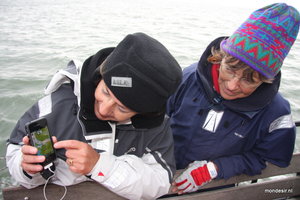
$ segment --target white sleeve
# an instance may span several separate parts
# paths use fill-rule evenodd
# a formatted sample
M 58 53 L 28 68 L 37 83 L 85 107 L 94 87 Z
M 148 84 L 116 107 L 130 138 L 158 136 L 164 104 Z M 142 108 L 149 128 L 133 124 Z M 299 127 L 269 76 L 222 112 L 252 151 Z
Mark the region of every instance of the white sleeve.
M 134 155 L 123 155 L 118 157 L 105 153 L 101 153 L 100 158 L 94 168 L 91 172 L 91 178 L 100 183 L 115 193 L 128 199 L 155 199 L 167 193 L 168 193 L 170 186 L 168 173 L 155 159 L 152 154 L 149 153 L 140 158 Z
M 36 187 L 45 183 L 45 180 L 39 173 L 34 175 L 30 174 L 31 178 L 30 178 L 25 175 L 21 166 L 21 161 L 22 157 L 21 146 L 12 144 L 9 144 L 7 148 L 6 157 L 6 163 L 9 171 L 12 177 L 19 183 L 26 188 L 30 189 Z
M 25 175 L 21 166 L 22 153 L 21 152 L 21 146 L 12 144 L 9 144 L 7 148 L 6 159 L 7 166 L 10 173 L 13 178 L 20 184 L 26 188 L 29 189 L 36 187 L 40 185 L 44 185 L 47 181 L 39 174 L 41 173 L 33 174 L 29 174 L 28 173 L 29 177 Z M 66 162 L 60 159 L 55 160 L 56 171 L 55 169 L 55 174 L 56 175 L 51 178 L 50 182 L 58 185 L 67 186 L 90 180 L 87 177 L 80 174 L 75 173 L 69 170 L 69 166 L 66 163 Z

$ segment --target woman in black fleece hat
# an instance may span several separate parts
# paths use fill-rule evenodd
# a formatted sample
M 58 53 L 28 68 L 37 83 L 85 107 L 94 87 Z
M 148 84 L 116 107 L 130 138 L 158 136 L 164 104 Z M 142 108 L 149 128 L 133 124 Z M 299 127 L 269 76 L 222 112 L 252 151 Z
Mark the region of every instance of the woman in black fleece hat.
M 32 188 L 45 183 L 47 178 L 43 178 L 40 173 L 46 171 L 40 163 L 44 161 L 45 157 L 36 155 L 37 149 L 29 145 L 28 138 L 24 127 L 26 123 L 41 117 L 47 118 L 49 129 L 55 137 L 54 145 L 58 159 L 54 162 L 56 169 L 53 175 L 49 177 L 51 183 L 62 185 L 71 185 L 89 180 L 93 180 L 101 184 L 117 194 L 129 199 L 154 199 L 168 192 L 175 168 L 175 163 L 173 155 L 173 141 L 168 119 L 165 115 L 165 108 L 168 97 L 174 92 L 181 81 L 181 69 L 175 59 L 163 45 L 148 35 L 141 33 L 135 33 L 125 37 L 116 48 L 105 48 L 88 58 L 81 67 L 77 67 L 74 61 L 70 62 L 65 70 L 60 70 L 52 79 L 45 90 L 47 95 L 26 112 L 18 122 L 10 137 L 7 152 L 7 165 L 12 176 L 22 185 L 28 188 Z

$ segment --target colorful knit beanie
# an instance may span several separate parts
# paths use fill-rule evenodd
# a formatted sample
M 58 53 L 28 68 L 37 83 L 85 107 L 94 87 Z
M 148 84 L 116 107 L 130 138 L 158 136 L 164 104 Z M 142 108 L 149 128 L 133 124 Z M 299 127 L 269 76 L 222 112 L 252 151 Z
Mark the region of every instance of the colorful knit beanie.
M 247 20 L 226 40 L 221 43 L 221 48 L 226 52 L 239 59 L 263 75 L 268 78 L 274 78 L 280 70 L 284 60 L 297 37 L 299 29 L 299 23 L 300 19 L 299 12 L 294 8 L 283 3 L 277 3 L 265 7 L 253 12 Z

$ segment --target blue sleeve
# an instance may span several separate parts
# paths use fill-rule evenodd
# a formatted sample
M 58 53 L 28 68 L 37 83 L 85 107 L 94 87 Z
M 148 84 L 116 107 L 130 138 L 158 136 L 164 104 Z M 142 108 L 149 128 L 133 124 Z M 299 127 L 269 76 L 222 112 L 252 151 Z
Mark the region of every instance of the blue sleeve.
M 296 129 L 294 125 L 289 128 L 280 128 L 266 133 L 264 138 L 257 141 L 257 143 L 252 150 L 239 155 L 234 155 L 226 157 L 221 157 L 212 161 L 218 166 L 218 178 L 223 178 L 227 179 L 233 176 L 242 174 L 253 175 L 260 174 L 262 170 L 266 167 L 266 161 L 271 163 L 280 167 L 287 167 L 289 164 L 293 154 L 294 146 L 295 143 Z
M 176 108 L 176 103 L 177 105 L 179 101 L 180 103 L 180 97 L 182 97 L 182 93 L 184 93 L 184 89 L 186 84 L 189 84 L 187 83 L 190 76 L 192 74 L 195 72 L 196 72 L 197 66 L 198 63 L 194 63 L 188 67 L 184 68 L 183 71 L 183 75 L 182 82 L 179 86 L 176 92 L 171 96 L 170 97 L 167 102 L 166 110 L 166 114 L 170 117 L 171 117 L 173 112 L 174 112 Z

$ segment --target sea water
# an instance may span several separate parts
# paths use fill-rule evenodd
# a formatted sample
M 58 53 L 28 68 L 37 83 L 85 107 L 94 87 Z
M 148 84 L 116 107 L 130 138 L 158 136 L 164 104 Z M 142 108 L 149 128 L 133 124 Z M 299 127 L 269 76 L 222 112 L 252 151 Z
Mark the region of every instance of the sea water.
M 235 1 L 231 0 L 219 2 L 215 0 L 210 1 L 188 0 L 112 0 L 108 1 L 97 0 L 0 0 L 0 159 L 0 180 L 1 188 L 6 187 L 16 183 L 9 176 L 4 159 L 6 148 L 6 141 L 17 121 L 26 110 L 43 95 L 43 89 L 56 71 L 65 67 L 68 61 L 72 59 L 83 61 L 102 48 L 116 46 L 128 33 L 143 32 L 157 39 L 167 47 L 183 68 L 197 61 L 208 44 L 217 37 L 230 35 L 254 10 L 266 5 L 272 1 Z M 300 121 L 300 41 L 299 36 L 284 63 L 282 70 L 282 79 L 280 91 L 290 102 L 292 110 L 292 114 L 295 121 Z M 300 152 L 300 141 L 298 136 L 295 151 Z M 295 6 L 300 9 L 299 2 L 289 1 L 299 4 Z

